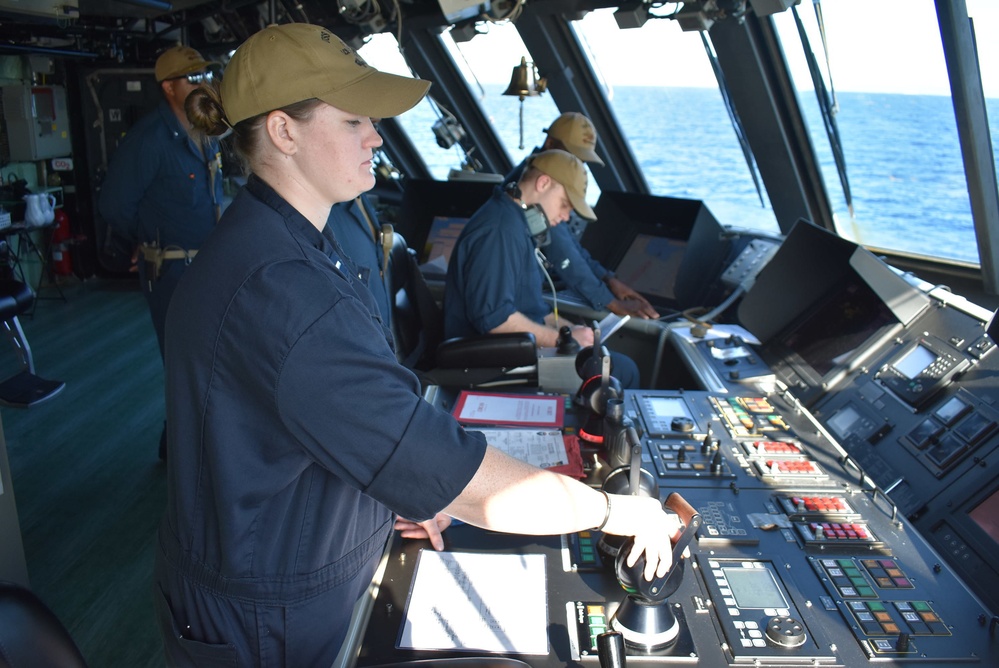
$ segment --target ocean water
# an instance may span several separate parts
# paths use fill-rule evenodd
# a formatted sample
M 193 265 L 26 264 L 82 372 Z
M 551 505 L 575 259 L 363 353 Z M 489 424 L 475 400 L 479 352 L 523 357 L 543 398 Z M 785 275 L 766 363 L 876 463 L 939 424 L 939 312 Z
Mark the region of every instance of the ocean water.
M 977 263 L 978 255 L 952 103 L 949 97 L 838 92 L 836 118 L 844 151 L 855 216 L 851 220 L 813 92 L 806 91 L 800 97 L 841 235 L 868 245 Z M 616 87 L 611 92 L 613 110 L 653 194 L 703 200 L 722 224 L 776 232 L 777 225 L 764 190 L 762 203 L 717 88 Z M 516 162 L 544 140 L 543 130 L 559 113 L 549 95 L 528 98 L 523 104 L 525 149 L 520 149 L 519 99 L 500 95 L 504 87 L 486 85 L 479 101 Z M 429 129 L 434 120 L 433 111 L 425 104 L 400 119 L 424 154 L 436 178 L 446 178 L 448 169 L 459 166 L 462 155 L 455 149 L 438 149 Z M 993 155 L 999 155 L 999 99 L 988 99 Z M 592 180 L 588 199 L 594 203 L 600 194 Z

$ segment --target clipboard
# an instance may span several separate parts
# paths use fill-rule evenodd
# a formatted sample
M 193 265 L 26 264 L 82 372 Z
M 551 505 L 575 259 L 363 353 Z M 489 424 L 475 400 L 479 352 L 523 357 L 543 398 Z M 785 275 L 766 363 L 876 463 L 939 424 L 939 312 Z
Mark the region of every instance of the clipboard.
M 462 425 L 479 425 L 533 427 L 542 427 L 560 430 L 563 426 L 565 397 L 556 395 L 486 393 L 467 390 L 462 390 L 451 413 Z

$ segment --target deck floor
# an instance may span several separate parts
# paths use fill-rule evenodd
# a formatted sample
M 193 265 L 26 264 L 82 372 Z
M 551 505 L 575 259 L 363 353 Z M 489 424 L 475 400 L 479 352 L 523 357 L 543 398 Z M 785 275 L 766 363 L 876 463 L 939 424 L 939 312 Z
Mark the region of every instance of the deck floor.
M 152 608 L 152 569 L 156 529 L 165 503 L 165 470 L 156 453 L 163 422 L 163 372 L 152 324 L 135 280 L 91 279 L 84 283 L 68 282 L 62 287 L 68 300 L 39 299 L 33 316 L 21 320 L 33 353 L 37 375 L 67 382 L 62 394 L 28 409 L 0 408 L 31 587 L 67 626 L 91 668 L 140 668 L 165 665 Z M 9 376 L 16 356 L 6 343 L 0 345 L 0 379 Z M 58 296 L 53 287 L 43 287 L 41 297 Z

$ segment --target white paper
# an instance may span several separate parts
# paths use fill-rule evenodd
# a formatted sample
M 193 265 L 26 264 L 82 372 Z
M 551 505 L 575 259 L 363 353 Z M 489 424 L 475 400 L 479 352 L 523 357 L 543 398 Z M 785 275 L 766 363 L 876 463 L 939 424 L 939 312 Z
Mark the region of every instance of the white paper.
M 459 420 L 495 423 L 541 423 L 559 428 L 559 407 L 563 399 L 558 397 L 523 395 L 525 396 L 503 396 L 469 393 L 458 416 Z
M 605 318 L 598 323 L 602 344 L 606 342 L 609 337 L 620 329 L 630 319 L 630 315 L 620 316 L 610 312 Z
M 547 655 L 549 651 L 547 631 L 548 627 L 545 555 L 485 554 L 421 550 L 407 604 L 398 648 L 422 650 L 463 650 Z
M 476 429 L 485 435 L 487 443 L 515 458 L 541 468 L 547 468 L 555 466 L 563 466 L 569 464 L 562 433 L 558 430 L 518 429 Z

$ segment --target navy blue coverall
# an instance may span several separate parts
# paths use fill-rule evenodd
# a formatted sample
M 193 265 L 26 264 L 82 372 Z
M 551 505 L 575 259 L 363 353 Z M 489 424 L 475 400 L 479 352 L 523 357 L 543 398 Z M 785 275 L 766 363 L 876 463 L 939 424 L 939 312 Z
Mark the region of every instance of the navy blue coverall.
M 99 199 L 99 212 L 115 232 L 135 244 L 159 244 L 160 248 L 198 250 L 215 225 L 223 198 L 220 148 L 217 140 L 207 139 L 203 150 L 187 133 L 166 101 L 162 100 L 156 108 L 136 122 L 113 153 Z M 141 288 L 146 299 L 162 356 L 164 349 L 164 325 L 171 296 L 186 267 L 186 260 L 165 260 L 158 280 L 147 274 L 147 268 L 140 255 L 138 266 Z
M 170 666 L 326 666 L 332 663 L 343 641 L 354 603 L 369 583 L 393 521 L 393 512 L 417 521 L 431 518 L 459 495 L 480 465 L 486 448 L 482 435 L 464 431 L 451 416 L 421 399 L 419 379 L 396 362 L 389 334 L 367 289 L 360 285 L 342 250 L 257 177 L 251 176 L 181 280 L 168 313 L 166 367 L 169 446 L 167 510 L 160 528 L 156 570 L 157 610 Z

